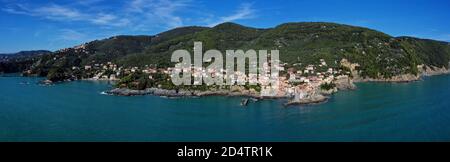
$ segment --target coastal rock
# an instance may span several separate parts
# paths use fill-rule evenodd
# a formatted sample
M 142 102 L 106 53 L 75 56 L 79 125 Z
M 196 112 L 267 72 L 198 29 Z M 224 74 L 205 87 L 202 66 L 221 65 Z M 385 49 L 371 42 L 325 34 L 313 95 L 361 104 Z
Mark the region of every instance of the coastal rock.
M 395 76 L 391 78 L 386 80 L 388 82 L 407 82 L 416 81 L 420 80 L 420 76 L 418 75 L 408 74 L 405 74 L 401 75 Z
M 314 104 L 319 103 L 326 102 L 328 99 L 329 98 L 325 96 L 320 94 L 315 94 L 301 99 L 297 99 L 291 100 L 283 105 L 286 105 L 284 106 L 297 105 Z
M 419 71 L 420 72 L 422 76 L 432 76 L 437 75 L 448 74 L 450 73 L 450 69 L 448 69 L 444 67 L 441 68 L 433 66 L 432 67 L 421 65 L 419 67 L 418 65 Z
M 356 89 L 356 85 L 354 84 L 352 79 L 350 77 L 346 76 L 338 76 L 334 82 L 336 86 L 337 89 L 340 90 L 352 90 Z
M 144 90 L 135 90 L 124 88 L 117 88 L 104 92 L 107 94 L 122 96 L 127 96 L 148 95 L 164 96 L 171 97 L 183 97 L 200 96 L 198 97 L 207 96 L 243 96 L 255 98 L 261 98 L 261 97 L 257 92 L 250 90 L 239 91 L 221 90 L 213 90 L 201 91 L 179 90 L 169 90 L 158 88 L 148 88 Z
M 359 73 L 358 75 L 358 70 L 355 69 L 360 66 L 358 63 L 352 63 L 346 59 L 342 59 L 340 62 L 341 66 L 348 68 L 349 71 L 350 69 L 350 72 L 351 76 L 358 77 Z
M 214 91 L 194 91 L 194 93 L 193 94 L 197 96 L 206 96 L 221 95 L 228 95 L 229 92 L 228 91 L 220 90 L 216 90 Z
M 151 94 L 154 92 L 150 89 L 142 90 L 133 90 L 125 88 L 116 88 L 106 92 L 108 94 L 124 96 L 129 96 L 144 95 Z
M 359 77 L 354 79 L 353 81 L 358 82 L 390 82 L 394 83 L 411 82 L 420 80 L 420 75 L 406 74 L 400 74 L 402 75 L 397 75 L 390 78 L 363 78 Z
M 322 88 L 319 92 L 321 94 L 328 96 L 333 94 L 337 92 L 338 92 L 338 88 L 336 86 L 335 88 L 327 90 L 323 90 Z
M 40 81 L 40 84 L 46 85 L 50 85 L 54 83 L 50 80 L 47 79 L 45 80 Z
M 177 94 L 177 95 L 184 96 L 193 96 L 193 92 L 192 92 L 188 90 L 179 90 Z

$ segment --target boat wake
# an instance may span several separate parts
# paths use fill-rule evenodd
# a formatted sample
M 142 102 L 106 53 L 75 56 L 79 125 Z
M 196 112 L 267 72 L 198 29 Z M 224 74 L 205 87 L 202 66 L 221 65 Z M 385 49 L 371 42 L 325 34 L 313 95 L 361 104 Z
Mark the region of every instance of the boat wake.
M 101 95 L 106 95 L 110 96 L 111 94 L 108 93 L 104 91 L 100 92 Z

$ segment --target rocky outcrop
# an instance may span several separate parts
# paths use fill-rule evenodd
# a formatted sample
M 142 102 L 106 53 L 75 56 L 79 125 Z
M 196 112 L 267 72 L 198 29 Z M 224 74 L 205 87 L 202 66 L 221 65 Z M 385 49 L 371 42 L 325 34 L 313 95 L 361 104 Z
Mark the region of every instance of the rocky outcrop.
M 352 79 L 350 77 L 346 76 L 338 76 L 334 82 L 334 85 L 335 83 L 337 89 L 340 90 L 352 90 L 356 89 L 356 85 L 354 84 Z
M 352 63 L 346 59 L 342 59 L 340 62 L 341 66 L 346 67 L 349 71 L 352 77 L 353 76 L 358 76 L 358 70 L 355 69 L 358 67 L 359 67 L 361 66 L 357 63 Z
M 176 97 L 183 96 L 176 91 L 177 90 L 172 90 L 158 89 L 150 88 L 153 93 L 151 94 L 159 96 L 161 96 Z
M 283 105 L 286 105 L 284 106 L 297 105 L 314 104 L 326 102 L 328 99 L 328 97 L 321 94 L 315 94 L 301 99 L 297 99 L 291 100 Z
M 319 91 L 320 94 L 328 96 L 338 92 L 338 88 L 336 86 L 335 88 L 327 90 L 322 89 L 320 90 Z
M 448 69 L 444 67 L 439 68 L 439 67 L 423 65 L 418 65 L 419 74 L 418 75 L 410 74 L 403 74 L 394 76 L 390 78 L 381 78 L 383 77 L 378 78 L 374 78 L 360 77 L 358 73 L 354 73 L 354 70 L 352 73 L 354 82 L 410 82 L 417 81 L 421 79 L 421 76 L 432 76 L 437 75 L 450 74 L 450 69 Z M 340 82 L 343 83 L 347 83 L 345 82 Z
M 297 95 L 289 100 L 290 101 L 283 105 L 295 105 L 312 104 L 326 102 L 329 98 L 329 96 L 335 93 L 339 90 L 353 90 L 357 88 L 354 82 L 410 82 L 420 80 L 420 76 L 429 76 L 434 75 L 449 74 L 450 70 L 446 69 L 445 67 L 441 68 L 424 66 L 420 68 L 420 75 L 407 74 L 399 75 L 389 78 L 381 78 L 377 79 L 371 78 L 361 78 L 356 74 L 351 77 L 345 75 L 337 76 L 333 82 L 336 87 L 328 90 L 318 89 L 301 95 Z M 236 86 L 229 89 L 213 89 L 205 91 L 195 90 L 169 90 L 157 88 L 148 88 L 144 90 L 133 90 L 125 88 L 117 88 L 106 92 L 107 94 L 125 96 L 147 95 L 151 95 L 173 97 L 209 96 L 239 96 L 250 97 L 258 99 L 289 98 L 287 97 L 261 97 L 260 93 L 253 90 L 248 90 L 242 87 Z
M 257 92 L 249 90 L 238 91 L 220 90 L 196 91 L 198 90 L 193 91 L 187 90 L 169 90 L 157 88 L 148 88 L 144 90 L 135 90 L 124 88 L 116 88 L 105 92 L 106 94 L 122 96 L 128 96 L 149 95 L 163 96 L 172 97 L 176 97 L 205 96 L 244 96 L 256 98 L 261 98 L 261 97 Z
M 407 82 L 411 82 L 420 80 L 420 75 L 407 74 L 404 74 L 400 75 L 394 76 L 390 78 L 360 78 L 362 77 L 356 78 L 353 80 L 356 82 L 391 82 L 396 83 Z
M 420 72 L 422 76 L 431 76 L 438 75 L 449 74 L 450 72 L 450 70 L 444 67 L 441 68 L 432 66 L 432 67 L 421 65 L 419 65 L 418 68 L 419 68 L 419 72 Z
M 430 76 L 439 75 L 450 74 L 450 70 L 444 67 L 438 68 L 440 67 L 429 66 L 423 65 L 419 65 L 418 67 L 419 71 L 419 75 L 409 74 L 405 74 L 399 75 L 389 78 L 376 78 L 378 79 L 371 78 L 362 78 L 358 77 L 353 80 L 356 82 L 411 82 L 420 80 L 422 76 Z
M 44 80 L 43 80 L 39 82 L 39 84 L 44 85 L 51 85 L 54 83 L 50 80 L 46 80 L 48 79 Z
M 150 88 L 149 89 L 141 90 L 133 90 L 125 88 L 116 88 L 109 91 L 106 91 L 107 94 L 115 95 L 126 96 L 131 96 L 144 95 L 153 94 L 154 90 Z
M 135 90 L 124 88 L 118 88 L 105 92 L 108 94 L 124 96 L 128 96 L 145 95 L 151 95 L 162 96 L 173 97 L 188 96 L 192 96 L 192 92 L 188 91 L 182 91 L 170 90 L 155 88 L 148 88 L 144 90 Z

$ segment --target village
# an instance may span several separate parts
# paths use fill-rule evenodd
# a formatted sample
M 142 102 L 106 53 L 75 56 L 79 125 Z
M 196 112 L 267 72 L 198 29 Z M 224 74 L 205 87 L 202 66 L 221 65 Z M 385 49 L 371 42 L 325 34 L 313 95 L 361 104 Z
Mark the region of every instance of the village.
M 118 81 L 125 76 L 135 73 L 142 73 L 148 75 L 148 80 L 154 80 L 155 75 L 160 74 L 170 76 L 173 71 L 186 70 L 191 70 L 192 77 L 218 77 L 226 79 L 244 80 L 250 83 L 256 83 L 260 88 L 259 90 L 251 89 L 249 91 L 260 94 L 261 98 L 290 98 L 290 104 L 298 104 L 317 103 L 326 101 L 330 95 L 338 91 L 338 89 L 350 89 L 354 88 L 351 78 L 351 72 L 340 69 L 329 67 L 324 59 L 320 59 L 319 65 L 307 65 L 304 69 L 298 70 L 292 67 L 286 68 L 289 64 L 282 63 L 275 67 L 282 74 L 278 78 L 278 82 L 272 82 L 270 74 L 266 74 L 259 77 L 253 74 L 247 75 L 244 73 L 236 72 L 232 75 L 227 75 L 225 69 L 209 69 L 201 68 L 179 69 L 171 67 L 167 68 L 158 68 L 154 65 L 147 65 L 143 67 L 125 67 L 119 66 L 111 62 L 104 64 L 97 64 L 87 65 L 81 68 L 77 67 L 72 68 L 94 73 L 93 77 L 85 80 L 99 80 Z M 354 68 L 358 64 L 350 64 L 347 60 L 343 59 L 340 64 Z M 263 65 L 264 70 L 269 71 L 270 67 L 268 63 Z M 194 80 L 193 85 L 199 85 L 203 83 Z M 240 87 L 238 84 L 232 87 Z M 171 82 L 169 78 L 166 82 Z M 327 69 L 325 70 L 318 70 L 320 69 Z

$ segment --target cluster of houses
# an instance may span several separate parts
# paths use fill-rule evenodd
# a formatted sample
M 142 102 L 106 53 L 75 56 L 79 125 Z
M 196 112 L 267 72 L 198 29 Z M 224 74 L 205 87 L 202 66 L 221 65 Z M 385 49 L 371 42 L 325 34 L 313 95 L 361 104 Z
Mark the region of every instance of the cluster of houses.
M 260 92 L 262 96 L 274 96 L 274 93 L 277 97 L 288 96 L 294 96 L 300 98 L 311 96 L 318 91 L 323 84 L 331 84 L 335 79 L 341 75 L 347 75 L 339 69 L 329 68 L 324 59 L 320 59 L 320 63 L 317 65 L 307 65 L 303 70 L 295 70 L 291 68 L 286 70 L 288 75 L 284 76 L 279 76 L 277 84 L 274 84 L 273 79 L 269 73 L 263 74 L 264 75 L 252 74 L 248 75 L 244 73 L 237 71 L 233 74 L 228 75 L 226 69 L 208 69 L 200 67 L 178 68 L 168 68 L 164 69 L 151 66 L 137 67 L 131 67 L 127 68 L 119 67 L 115 64 L 109 62 L 105 64 L 93 64 L 84 66 L 84 70 L 90 70 L 96 73 L 92 79 L 97 80 L 118 80 L 121 76 L 125 76 L 132 73 L 139 72 L 150 74 L 148 79 L 153 79 L 152 74 L 160 73 L 170 75 L 174 70 L 179 72 L 186 71 L 191 71 L 191 75 L 194 77 L 215 77 L 223 78 L 225 83 L 227 79 L 230 79 L 252 83 L 257 83 L 262 87 Z M 270 71 L 270 64 L 266 63 L 258 70 L 262 70 L 268 72 Z M 285 71 L 285 64 L 278 64 L 280 65 L 275 67 L 278 71 Z M 200 85 L 201 80 L 194 80 L 194 85 Z
M 288 69 L 289 79 L 281 81 L 286 86 L 281 87 L 280 91 L 284 91 L 286 96 L 291 96 L 297 99 L 301 99 L 310 97 L 315 95 L 321 91 L 321 86 L 325 84 L 332 84 L 335 80 L 339 78 L 350 76 L 350 72 L 345 72 L 340 69 L 335 69 L 328 66 L 324 59 L 320 59 L 320 63 L 317 65 L 307 65 L 304 70 L 295 71 L 292 69 Z M 316 67 L 320 67 L 320 69 L 328 69 L 325 71 L 318 71 Z M 350 64 L 350 66 L 355 67 L 360 65 L 354 64 Z M 340 62 L 347 63 L 349 62 L 345 59 Z
M 349 74 L 349 72 L 344 72 L 340 69 L 329 68 L 325 60 L 320 58 L 320 63 L 317 65 L 308 65 L 302 70 L 298 70 L 296 71 L 291 68 L 287 70 L 287 76 L 279 76 L 275 85 L 272 79 L 273 79 L 269 73 L 261 75 L 262 74 L 246 74 L 238 71 L 228 76 L 225 69 L 187 68 L 174 68 L 176 69 L 169 68 L 169 74 L 173 69 L 178 72 L 187 71 L 191 71 L 194 78 L 199 76 L 206 77 L 215 77 L 224 78 L 224 80 L 230 79 L 252 83 L 258 83 L 261 88 L 260 92 L 262 96 L 273 96 L 277 97 L 294 96 L 301 98 L 311 96 L 318 92 L 323 84 L 331 84 L 338 77 Z M 270 64 L 266 63 L 258 70 L 266 71 L 270 71 Z M 288 64 L 279 64 L 279 66 L 274 67 L 279 71 L 285 71 L 285 66 Z M 194 81 L 194 84 L 200 84 L 199 81 Z M 320 69 L 326 69 L 325 71 Z
M 149 65 L 139 68 L 141 67 L 129 67 L 125 68 L 121 66 L 119 66 L 111 62 L 107 62 L 106 64 L 96 63 L 91 64 L 93 65 L 85 65 L 84 68 L 85 71 L 91 71 L 95 73 L 93 77 L 89 79 L 96 80 L 109 80 L 114 81 L 119 80 L 121 76 L 127 76 L 127 75 L 132 73 L 141 72 L 147 74 L 154 74 L 158 73 L 169 74 L 171 73 L 172 68 L 162 69 L 164 68 L 154 68 L 147 66 Z M 152 75 L 149 75 L 149 79 L 153 79 Z M 79 68 L 77 67 L 72 67 L 75 68 Z

